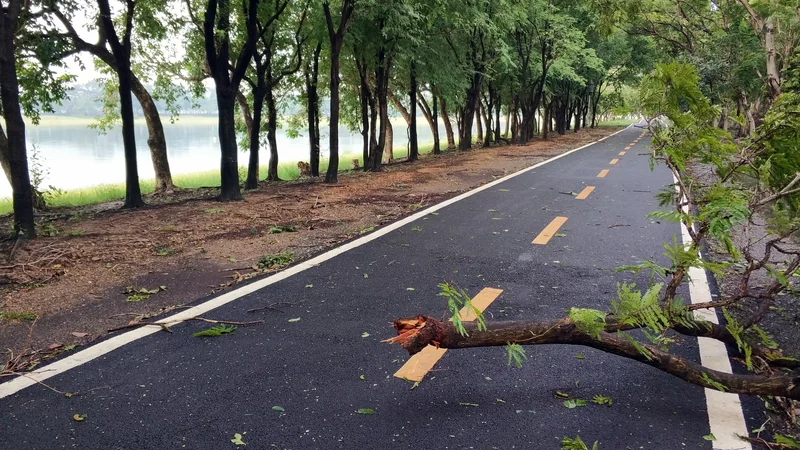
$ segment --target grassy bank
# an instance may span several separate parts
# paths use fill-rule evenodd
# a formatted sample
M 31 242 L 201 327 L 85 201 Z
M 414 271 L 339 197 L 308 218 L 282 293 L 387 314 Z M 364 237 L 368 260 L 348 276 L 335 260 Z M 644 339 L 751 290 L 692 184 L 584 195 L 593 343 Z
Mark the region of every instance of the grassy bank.
M 125 183 L 114 183 L 82 188 L 66 190 L 61 194 L 48 200 L 48 206 L 59 207 L 82 206 L 120 200 L 124 198 L 125 192 Z M 188 189 L 206 187 L 218 187 L 220 182 L 218 169 L 199 172 L 173 175 L 173 181 L 178 187 Z M 293 180 L 300 176 L 296 160 L 279 164 L 278 171 L 279 177 L 284 180 Z M 352 170 L 352 161 L 358 158 L 360 167 L 364 167 L 361 154 L 354 153 L 340 154 L 339 168 L 340 172 Z M 140 184 L 143 194 L 153 193 L 155 183 L 153 179 L 141 179 Z M 0 199 L 0 215 L 11 213 L 13 205 L 10 198 Z M 406 148 L 396 148 L 394 152 L 394 158 L 404 158 L 408 155 Z M 423 154 L 432 152 L 432 143 L 420 145 L 420 152 Z M 329 162 L 326 158 L 320 161 L 320 170 L 322 174 L 327 170 Z M 266 176 L 269 167 L 263 164 L 259 169 L 262 177 Z M 242 167 L 240 171 L 240 178 L 246 177 L 246 168 Z

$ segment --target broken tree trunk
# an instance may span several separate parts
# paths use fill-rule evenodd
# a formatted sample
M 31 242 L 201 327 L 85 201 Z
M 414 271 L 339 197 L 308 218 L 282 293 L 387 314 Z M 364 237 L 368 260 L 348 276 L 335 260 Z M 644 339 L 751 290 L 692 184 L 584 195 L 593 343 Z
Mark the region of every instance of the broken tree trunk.
M 462 323 L 467 335 L 459 334 L 452 322 L 438 320 L 427 315 L 409 319 L 399 319 L 393 323 L 399 335 L 386 341 L 399 344 L 412 355 L 417 353 L 429 345 L 447 349 L 501 346 L 512 344 L 526 345 L 563 344 L 587 346 L 649 365 L 693 384 L 712 389 L 741 394 L 777 396 L 800 400 L 800 375 L 772 375 L 768 376 L 732 374 L 716 371 L 684 358 L 667 352 L 648 344 L 635 344 L 623 335 L 602 331 L 595 336 L 579 330 L 575 323 L 568 318 L 555 321 L 530 322 L 514 321 L 486 322 L 486 330 L 479 331 L 477 322 Z

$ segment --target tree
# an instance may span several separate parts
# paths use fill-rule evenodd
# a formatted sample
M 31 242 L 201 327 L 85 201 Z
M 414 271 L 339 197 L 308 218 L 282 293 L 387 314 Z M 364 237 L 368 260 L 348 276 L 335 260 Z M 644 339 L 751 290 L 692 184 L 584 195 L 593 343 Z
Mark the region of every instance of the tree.
M 258 0 L 248 0 L 243 6 L 242 16 L 246 25 L 244 42 L 231 70 L 231 7 L 230 0 L 207 0 L 203 23 L 204 48 L 209 73 L 214 80 L 218 112 L 218 121 L 221 158 L 220 171 L 221 187 L 219 199 L 223 201 L 242 200 L 238 177 L 238 153 L 234 115 L 236 98 L 239 88 L 256 48 L 256 41 L 258 37 L 257 24 L 257 14 Z
M 159 111 L 151 94 L 134 71 L 133 64 L 130 63 L 131 91 L 141 106 L 148 130 L 148 143 L 155 176 L 154 192 L 171 192 L 175 188 L 167 155 L 166 139 Z M 108 34 L 102 31 L 102 24 L 98 23 L 98 41 L 92 44 L 83 39 L 73 25 L 72 11 L 63 7 L 63 2 L 56 2 L 49 0 L 45 12 L 59 23 L 63 30 L 55 35 L 64 42 L 64 50 L 61 54 L 62 59 L 84 51 L 96 57 L 116 73 L 119 69 L 117 61 L 110 44 Z M 136 25 L 139 41 L 151 39 L 164 41 L 170 31 L 163 23 L 173 20 L 171 16 L 162 17 L 158 16 L 168 9 L 164 0 L 139 0 L 133 12 L 133 20 Z M 120 116 L 116 114 L 111 117 L 102 119 L 101 128 L 108 122 L 116 122 Z M 131 58 L 142 50 L 135 51 L 135 42 L 131 41 Z M 147 58 L 154 58 L 151 53 Z M 49 33 L 44 37 L 51 37 Z
M 334 25 L 329 2 L 324 0 L 323 7 L 330 44 L 330 121 L 330 157 L 325 182 L 330 183 L 336 183 L 338 178 L 339 153 L 338 148 L 338 132 L 340 105 L 339 90 L 340 80 L 339 76 L 340 56 L 345 36 L 355 5 L 355 0 L 342 0 L 338 27 Z
M 0 54 L 0 100 L 6 125 L 8 146 L 8 162 L 13 192 L 14 222 L 14 232 L 28 238 L 34 238 L 36 234 L 34 222 L 33 199 L 28 168 L 25 135 L 25 125 L 21 112 L 19 81 L 17 75 L 17 59 L 15 39 L 17 29 L 26 18 L 28 4 L 23 5 L 21 0 L 9 0 L 7 7 L 0 3 Z
M 120 115 L 122 122 L 122 131 L 125 157 L 126 175 L 126 192 L 123 208 L 134 208 L 144 206 L 139 182 L 134 127 L 134 119 L 131 93 L 132 87 L 131 56 L 131 40 L 133 28 L 134 10 L 136 4 L 134 0 L 125 0 L 124 32 L 121 40 L 118 35 L 112 19 L 108 0 L 97 0 L 100 13 L 100 23 L 102 34 L 106 36 L 114 58 L 119 85 L 120 107 Z

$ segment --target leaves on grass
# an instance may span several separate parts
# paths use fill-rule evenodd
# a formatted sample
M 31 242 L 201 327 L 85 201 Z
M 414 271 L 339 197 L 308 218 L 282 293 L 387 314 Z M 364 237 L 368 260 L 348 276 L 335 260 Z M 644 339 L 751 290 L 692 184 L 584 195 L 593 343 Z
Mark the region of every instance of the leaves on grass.
M 231 442 L 237 446 L 243 446 L 247 444 L 242 440 L 243 435 L 239 433 L 235 433 L 233 439 L 231 439 Z
M 272 410 L 280 412 L 285 412 L 285 409 L 283 407 L 279 406 L 274 406 L 273 405 Z
M 0 319 L 13 320 L 21 320 L 32 321 L 37 319 L 38 315 L 34 313 L 24 312 L 19 313 L 9 312 L 4 312 L 0 311 Z
M 233 333 L 237 328 L 235 325 L 230 325 L 220 324 L 213 327 L 197 332 L 192 335 L 195 337 L 215 337 Z
M 356 411 L 357 414 L 367 415 L 371 415 L 375 414 L 375 410 L 370 408 L 361 408 Z
M 295 317 L 297 318 L 288 319 L 288 322 L 293 323 L 298 322 L 302 319 L 299 317 Z
M 257 267 L 262 270 L 273 270 L 289 264 L 294 261 L 294 256 L 292 252 L 288 250 L 279 253 L 267 255 L 260 258 L 257 264 Z
M 87 417 L 87 415 L 85 414 L 74 414 L 73 416 L 73 420 L 77 422 L 79 422 L 84 421 Z

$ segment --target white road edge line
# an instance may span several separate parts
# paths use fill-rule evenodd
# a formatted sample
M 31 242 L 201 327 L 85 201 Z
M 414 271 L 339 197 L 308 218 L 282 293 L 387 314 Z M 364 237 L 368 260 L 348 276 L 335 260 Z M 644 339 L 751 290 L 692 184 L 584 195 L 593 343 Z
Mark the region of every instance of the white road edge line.
M 304 271 L 320 264 L 350 250 L 377 239 L 431 213 L 537 168 L 607 139 L 631 127 L 630 126 L 598 140 L 566 152 L 439 203 L 348 243 L 338 247 L 270 276 L 233 290 L 183 311 L 155 322 L 175 324 L 200 315 Z M 160 331 L 161 326 L 149 325 L 110 338 L 34 371 L 26 373 L 0 385 L 0 399 L 14 394 L 24 389 L 93 360 L 127 344 Z
M 715 438 L 712 445 L 714 450 L 752 450 L 751 444 L 739 438 L 738 435 L 749 436 L 739 394 L 726 393 L 711 389 L 704 388 L 711 435 Z M 720 341 L 710 338 L 698 337 L 698 347 L 702 365 L 711 369 L 727 373 L 733 373 L 726 345 Z M 689 287 L 692 304 L 711 302 L 712 297 L 705 270 L 697 267 L 691 267 L 688 274 L 690 281 Z M 706 320 L 713 323 L 719 323 L 717 315 L 714 308 L 694 311 L 695 318 Z M 692 242 L 691 237 L 685 224 L 681 223 L 682 241 L 685 246 L 689 246 Z M 688 213 L 688 205 L 683 205 L 683 213 Z M 678 180 L 673 176 L 676 185 Z

